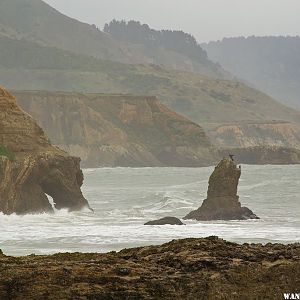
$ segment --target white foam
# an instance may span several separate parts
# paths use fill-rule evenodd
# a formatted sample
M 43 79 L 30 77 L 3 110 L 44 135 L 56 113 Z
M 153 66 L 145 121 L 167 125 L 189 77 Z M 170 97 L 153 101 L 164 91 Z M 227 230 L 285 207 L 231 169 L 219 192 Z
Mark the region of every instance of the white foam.
M 0 247 L 5 253 L 13 255 L 22 255 L 34 253 L 43 254 L 58 252 L 82 251 L 87 252 L 104 252 L 129 247 L 161 243 L 180 238 L 216 235 L 235 242 L 262 242 L 275 241 L 286 242 L 300 241 L 300 211 L 299 198 L 300 166 L 244 166 L 239 191 L 241 201 L 262 218 L 261 220 L 204 222 L 184 221 L 187 226 L 142 226 L 145 222 L 168 215 L 182 217 L 194 208 L 199 207 L 206 194 L 208 176 L 211 170 L 210 168 L 187 169 L 183 168 L 156 168 L 134 169 L 127 168 L 113 169 L 108 168 L 85 170 L 85 184 L 83 189 L 95 213 L 87 210 L 69 213 L 67 210 L 57 211 L 53 214 L 30 215 L 22 216 L 13 215 L 9 216 L 0 214 Z M 284 180 L 279 179 L 281 173 L 285 174 Z

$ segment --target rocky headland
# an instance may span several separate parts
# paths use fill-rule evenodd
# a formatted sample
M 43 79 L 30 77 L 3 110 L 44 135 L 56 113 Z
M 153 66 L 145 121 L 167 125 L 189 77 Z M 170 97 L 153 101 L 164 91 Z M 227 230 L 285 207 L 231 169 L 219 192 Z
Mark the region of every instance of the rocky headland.
M 112 252 L 105 254 L 97 254 L 69 253 L 44 256 L 11 257 L 0 254 L 0 299 L 7 299 L 135 299 L 197 299 L 201 300 L 220 299 L 246 299 L 283 300 L 283 293 L 294 293 L 299 292 L 300 282 L 300 244 L 285 245 L 279 244 L 237 244 L 225 241 L 216 237 L 210 238 L 177 240 L 160 246 L 153 246 L 122 250 L 120 253 Z
M 0 87 L 0 212 L 7 214 L 17 213 L 18 214 L 35 213 L 52 212 L 53 208 L 48 200 L 47 195 L 52 196 L 55 209 L 61 209 L 78 210 L 89 206 L 87 201 L 82 194 L 81 189 L 83 181 L 83 176 L 80 166 L 80 159 L 69 155 L 51 144 L 44 134 L 42 130 L 30 116 L 19 108 L 14 97 L 4 89 Z
M 204 200 L 201 207 L 185 216 L 184 219 L 190 219 L 206 221 L 213 220 L 234 220 L 255 219 L 259 219 L 251 210 L 246 207 L 242 207 L 237 194 L 238 185 L 241 174 L 241 166 L 237 166 L 233 159 L 229 158 L 224 158 L 215 168 L 209 179 L 209 185 L 207 195 L 207 199 Z

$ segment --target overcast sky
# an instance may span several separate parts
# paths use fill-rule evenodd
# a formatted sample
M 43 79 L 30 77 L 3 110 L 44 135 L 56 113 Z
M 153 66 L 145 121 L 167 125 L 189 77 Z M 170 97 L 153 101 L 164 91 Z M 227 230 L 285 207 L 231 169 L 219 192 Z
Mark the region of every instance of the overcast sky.
M 238 36 L 263 35 L 300 35 L 300 0 L 43 0 L 65 14 L 91 24 L 95 24 L 101 28 L 106 23 L 113 19 L 138 20 L 151 26 L 156 29 L 179 29 L 195 35 L 199 42 L 220 39 L 224 37 Z

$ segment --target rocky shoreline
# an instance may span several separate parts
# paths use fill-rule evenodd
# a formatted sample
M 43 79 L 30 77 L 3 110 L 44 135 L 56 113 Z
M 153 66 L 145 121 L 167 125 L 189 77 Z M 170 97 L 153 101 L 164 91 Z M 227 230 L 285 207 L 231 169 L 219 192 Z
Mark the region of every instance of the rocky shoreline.
M 206 238 L 177 240 L 158 246 L 141 247 L 103 254 L 73 253 L 57 254 L 50 256 L 44 256 L 10 257 L 0 253 L 0 299 L 200 299 L 283 299 L 283 293 L 299 293 L 300 281 L 300 244 L 283 245 L 279 244 L 236 244 L 214 237 Z

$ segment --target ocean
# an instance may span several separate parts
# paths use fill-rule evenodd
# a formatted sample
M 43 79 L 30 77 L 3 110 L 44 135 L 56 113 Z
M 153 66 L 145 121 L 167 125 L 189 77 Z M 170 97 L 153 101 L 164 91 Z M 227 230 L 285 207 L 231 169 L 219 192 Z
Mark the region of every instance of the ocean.
M 102 252 L 117 251 L 124 248 L 164 243 L 176 239 L 193 237 L 197 238 L 215 235 L 230 241 L 241 243 L 259 243 L 276 242 L 285 243 L 300 242 L 300 165 L 276 166 L 255 166 L 243 165 L 239 189 L 240 201 L 262 219 L 258 220 L 238 221 L 213 221 L 207 222 L 185 221 L 186 226 L 143 226 L 145 222 L 167 216 L 175 216 L 181 218 L 194 209 L 198 208 L 206 196 L 208 180 L 213 168 L 110 168 L 88 169 L 84 170 L 85 180 L 83 191 L 95 213 L 88 211 L 75 212 L 58 211 L 53 214 L 15 216 L 17 215 L 6 216 L 0 213 L 0 248 L 7 255 L 50 254 L 58 252 Z

